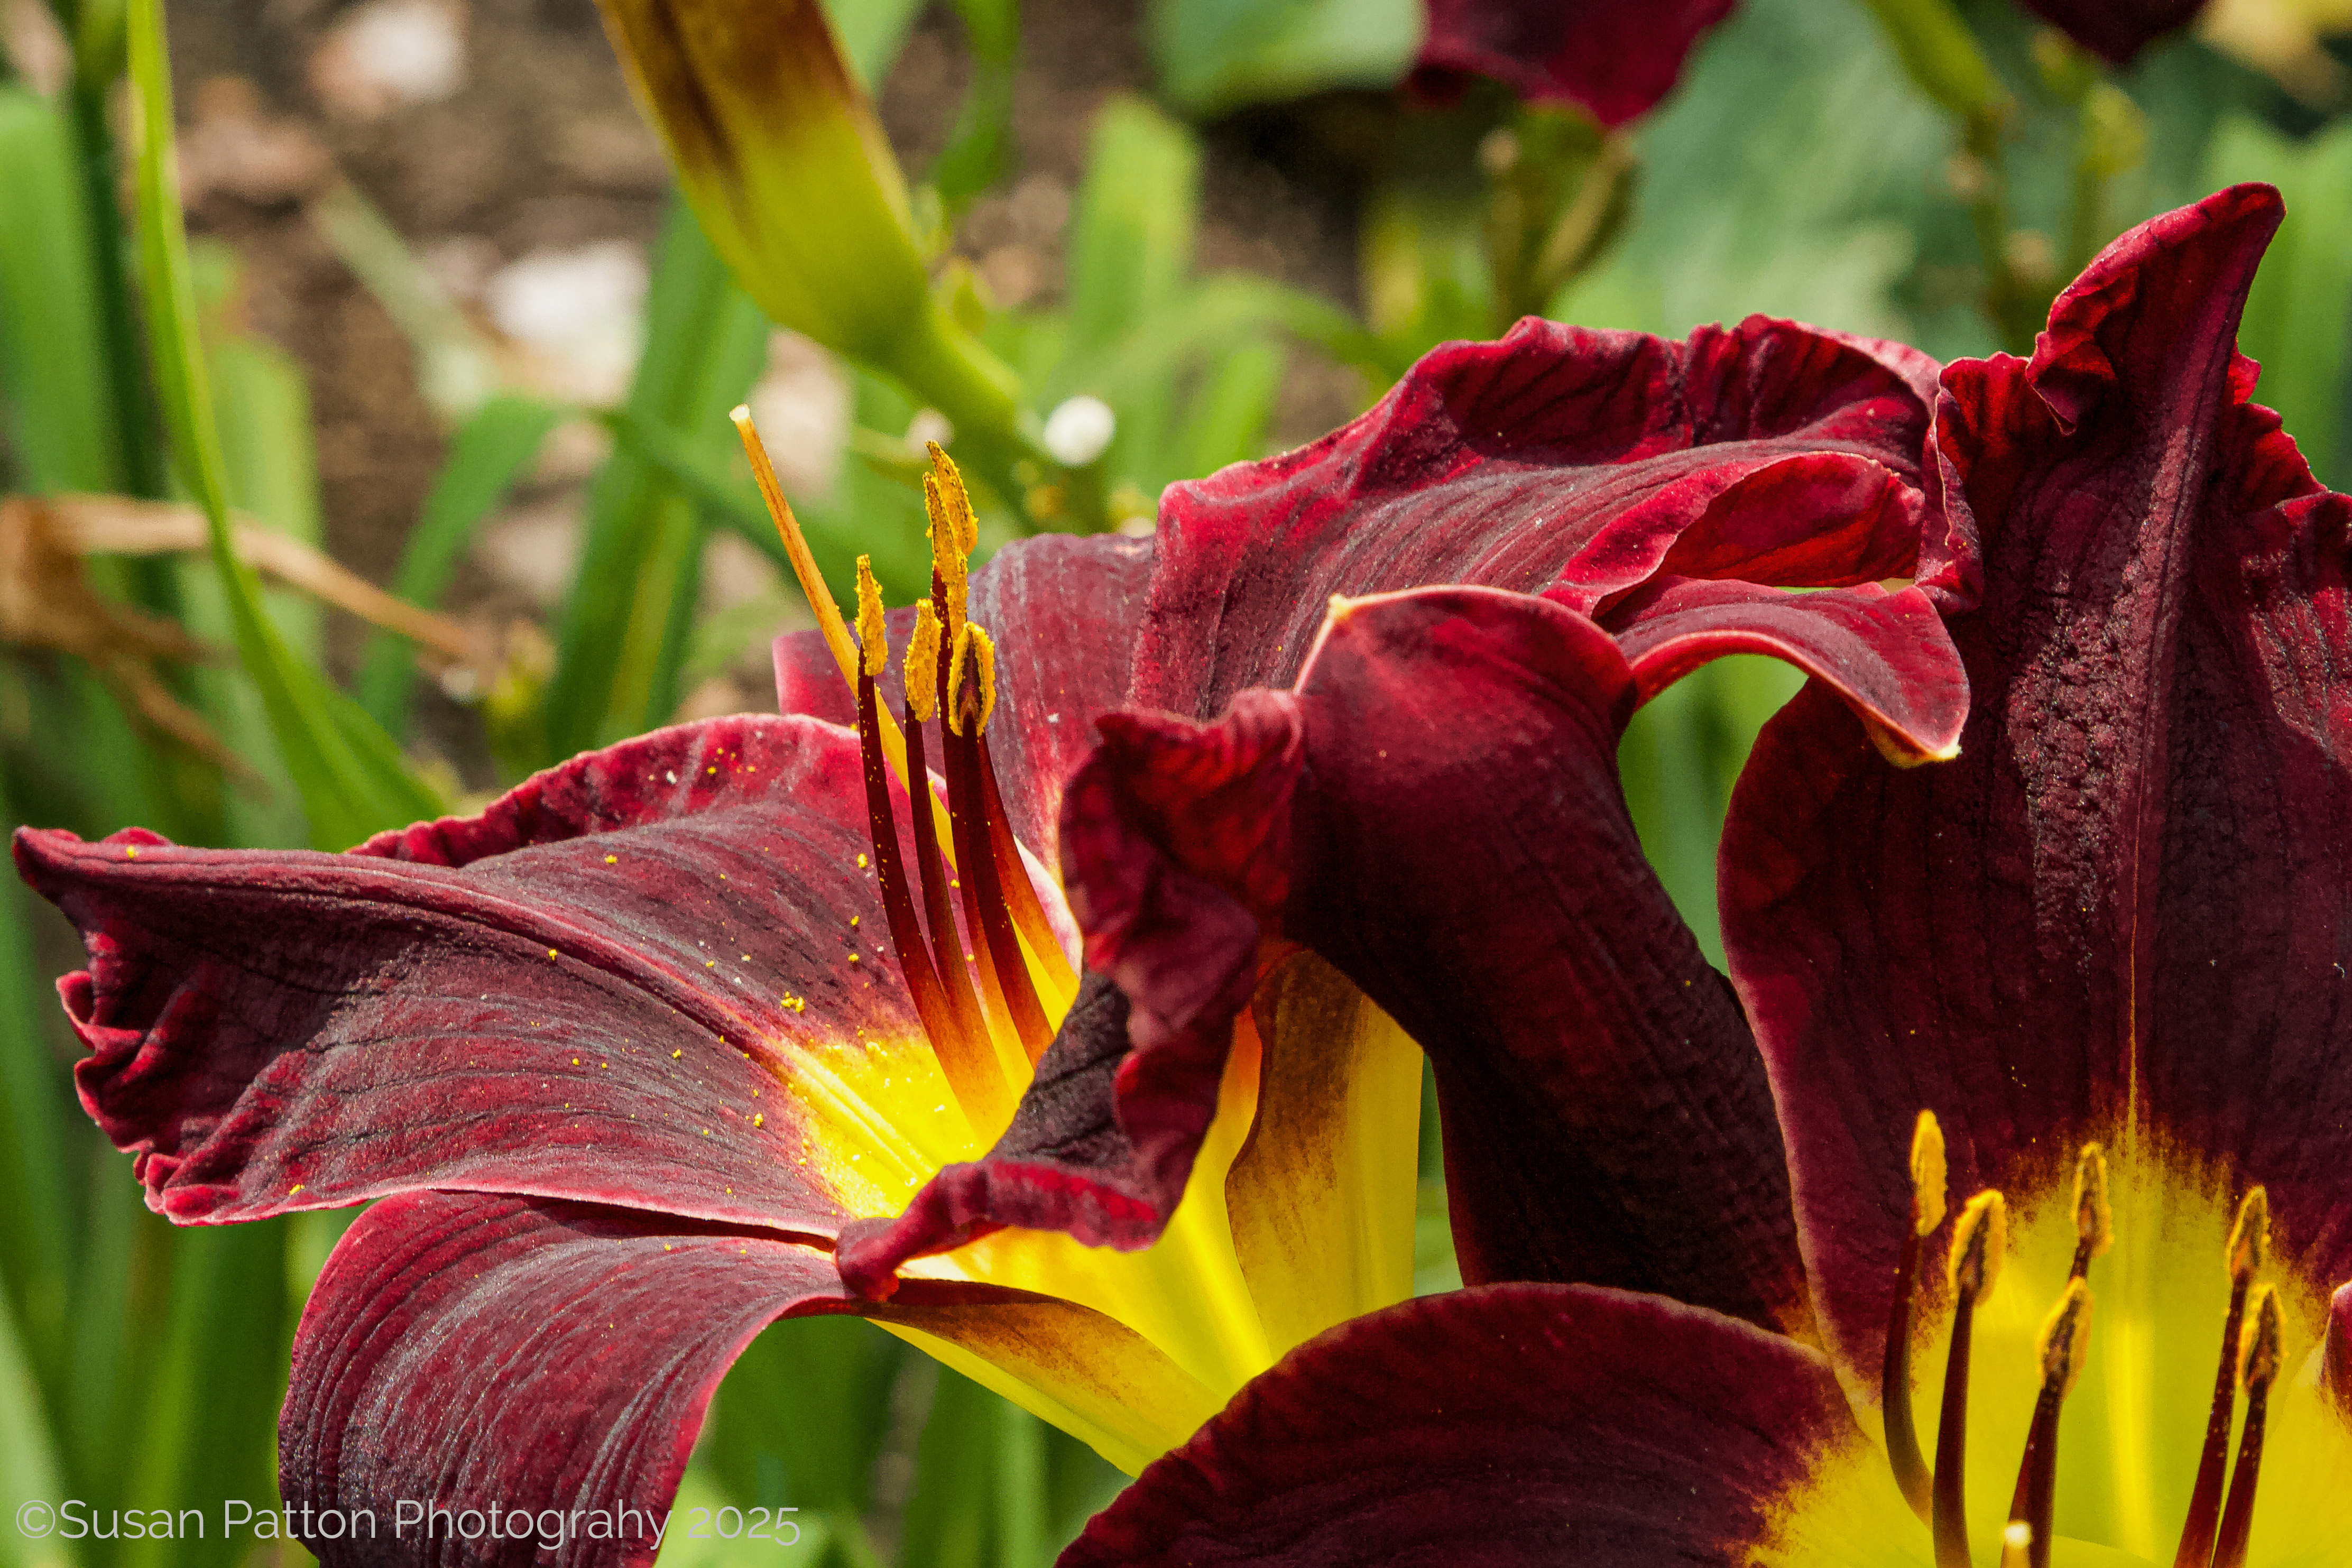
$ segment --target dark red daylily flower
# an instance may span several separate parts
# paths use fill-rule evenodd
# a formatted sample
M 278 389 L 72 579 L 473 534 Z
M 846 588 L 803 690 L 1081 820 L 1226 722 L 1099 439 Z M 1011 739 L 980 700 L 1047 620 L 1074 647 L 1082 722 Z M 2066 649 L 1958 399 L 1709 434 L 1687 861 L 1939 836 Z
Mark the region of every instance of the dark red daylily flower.
M 1966 700 L 1957 657 L 1920 590 L 1882 587 L 1944 559 L 1921 544 L 1921 460 L 1936 367 L 1906 350 L 1759 320 L 1680 342 L 1529 324 L 1501 343 L 1441 349 L 1367 418 L 1289 460 L 1255 498 L 1247 469 L 1172 497 L 1160 546 L 1050 540 L 1012 548 L 970 584 L 971 638 L 957 637 L 969 524 L 943 483 L 933 526 L 941 581 L 915 626 L 863 604 L 860 633 L 779 643 L 782 719 L 734 718 L 642 737 L 541 774 L 475 818 L 419 825 L 339 855 L 179 848 L 136 829 L 92 845 L 56 832 L 19 834 L 19 868 L 82 927 L 91 963 L 61 988 L 89 1053 L 77 1072 L 84 1101 L 172 1218 L 208 1224 L 377 1198 L 329 1262 L 299 1331 L 280 1458 L 286 1495 L 315 1508 L 499 1501 L 585 1514 L 561 1562 L 642 1563 L 649 1543 L 593 1530 L 598 1513 L 668 1499 L 713 1386 L 747 1339 L 778 1316 L 861 1310 L 1139 1469 L 1297 1343 L 1409 1294 L 1420 1050 L 1325 960 L 1242 943 L 1160 968 L 1114 953 L 1080 988 L 1055 968 L 1076 935 L 1055 879 L 1033 859 L 1095 720 L 1128 688 L 1205 716 L 1234 689 L 1297 668 L 1324 596 L 1456 580 L 1547 588 L 1628 666 L 1625 705 L 1713 651 L 1774 648 L 1843 692 L 1893 755 L 1948 754 Z M 1761 1317 L 1788 1308 L 1798 1268 L 1776 1133 L 1746 1153 L 1780 1207 L 1750 1237 L 1748 1277 L 1692 1254 L 1651 1268 L 1648 1237 L 1619 1236 L 1633 1279 L 1680 1288 L 1695 1269 Z M 1720 1086 L 1674 1079 L 1748 1141 L 1767 1090 L 1753 1067 Z M 1493 1256 L 1569 1254 L 1581 1235 L 1546 1225 L 1478 1240 Z M 531 1562 L 526 1541 L 415 1547 L 420 1561 Z M 1125 1080 L 1139 1114 L 1095 1118 L 1133 1044 L 1155 1053 Z M 1547 1133 L 1586 1124 L 1566 1083 L 1526 1118 Z M 1613 1154 L 1592 1170 L 1603 1194 L 1655 1184 Z M 1597 840 L 1563 812 L 1555 872 Z M 1692 1020 L 1712 1031 L 1736 1010 L 1710 980 Z M 1185 886 L 1163 877 L 1137 909 L 1174 914 Z M 862 1236 L 854 1297 L 836 1273 L 835 1244 Z M 866 663 L 906 643 L 924 680 Z
M 1608 128 L 1622 124 L 1648 111 L 1672 89 L 1696 39 L 1735 9 L 1735 0 L 1425 0 L 1426 29 L 1416 64 L 1415 84 L 1441 92 L 1465 74 L 1497 79 L 1529 101 L 1578 103 Z
M 2026 8 L 2051 23 L 2087 50 L 2117 66 L 2128 64 L 2143 47 L 2158 37 L 2185 26 L 2203 10 L 2208 0 L 2021 0 Z
M 2352 1560 L 2352 500 L 2319 488 L 2231 348 L 2240 310 L 2281 207 L 2269 187 L 2239 186 L 2132 230 L 2060 298 L 2032 358 L 1958 363 L 1943 373 L 1928 452 L 1929 534 L 1946 546 L 1917 585 L 1947 616 L 1974 696 L 1956 761 L 1895 767 L 1834 683 L 1819 678 L 1768 727 L 1736 795 L 1720 877 L 1730 982 L 1708 970 L 1640 856 L 1612 768 L 1639 663 L 1601 618 L 1550 599 L 1452 587 L 1338 604 L 1290 689 L 1240 690 L 1219 718 L 1112 714 L 1064 805 L 1065 868 L 1093 966 L 1152 973 L 1232 942 L 1232 926 L 1309 949 L 1424 1044 L 1437 1068 L 1466 1290 L 1374 1313 L 1297 1350 L 1095 1521 L 1065 1563 L 1787 1563 L 2182 1562 L 2227 1568 Z M 1912 1415 L 1918 1367 L 1943 1377 Z

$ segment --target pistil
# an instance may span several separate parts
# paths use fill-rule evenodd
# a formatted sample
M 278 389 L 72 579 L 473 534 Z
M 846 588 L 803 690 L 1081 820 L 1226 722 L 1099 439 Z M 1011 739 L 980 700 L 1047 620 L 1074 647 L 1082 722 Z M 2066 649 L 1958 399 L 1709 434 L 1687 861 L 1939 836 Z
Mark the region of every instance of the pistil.
M 2266 1189 L 2256 1185 L 2243 1196 L 2232 1226 L 2224 1257 L 2231 1285 L 2214 1392 L 2200 1465 L 2175 1561 L 2175 1568 L 2206 1568 L 2211 1563 L 2221 1510 L 2229 1436 L 2233 1421 L 2242 1325 L 2250 1288 L 2269 1249 L 2269 1221 Z
M 1932 1491 L 1930 1523 L 1937 1568 L 1970 1568 L 1965 1510 L 1965 1460 L 1969 1353 L 1974 1309 L 1996 1282 L 2006 1245 L 2006 1203 L 1999 1190 L 1986 1189 L 1969 1199 L 1957 1220 L 1947 1271 L 1955 1313 L 1942 1397 Z
M 2239 1373 L 2247 1394 L 2247 1411 L 2212 1560 L 2212 1568 L 2244 1568 L 2254 1499 L 2263 1455 L 2268 1393 L 2280 1367 L 2283 1338 L 2281 1315 L 2274 1289 L 2265 1284 L 2252 1291 L 2239 1360 Z
M 1882 1400 L 1887 1452 L 1900 1489 L 1923 1521 L 1931 1517 L 1932 1478 L 1920 1450 L 1913 1415 L 1910 1359 L 1916 1280 L 1922 1241 L 1939 1226 L 1947 1210 L 1947 1171 L 1945 1143 L 1933 1111 L 1922 1110 L 1916 1120 L 1910 1157 L 1913 1196 L 1899 1260 L 1884 1352 Z

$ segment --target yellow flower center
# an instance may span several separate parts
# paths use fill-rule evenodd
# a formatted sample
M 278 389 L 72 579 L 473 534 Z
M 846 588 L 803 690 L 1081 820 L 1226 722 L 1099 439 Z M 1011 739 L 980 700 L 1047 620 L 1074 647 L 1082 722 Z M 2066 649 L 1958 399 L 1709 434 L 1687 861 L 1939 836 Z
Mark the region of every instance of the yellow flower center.
M 1249 1380 L 1315 1332 L 1410 1296 L 1421 1054 L 1401 1030 L 1319 961 L 1299 955 L 1261 986 L 1257 1007 L 1238 1021 L 1215 1116 L 1177 1209 L 1156 1245 L 1134 1254 L 1087 1247 L 1060 1233 L 1004 1229 L 904 1268 L 905 1276 L 976 1281 L 1035 1293 L 1037 1306 L 961 1311 L 876 1306 L 868 1314 L 940 1359 L 1081 1438 L 1130 1473 L 1185 1439 Z M 835 611 L 744 412 L 737 425 L 827 640 L 857 700 L 877 877 L 895 953 L 922 1026 L 904 1038 L 857 1037 L 799 1052 L 788 1085 L 827 1134 L 809 1146 L 818 1176 L 853 1215 L 897 1215 L 943 1165 L 979 1159 L 999 1139 L 1078 989 L 999 795 L 985 732 L 998 696 L 988 635 L 967 618 L 967 557 L 977 538 L 971 506 L 953 463 L 935 446 L 927 486 L 935 578 L 907 652 L 903 729 L 878 697 L 887 656 L 879 590 L 861 558 L 857 642 Z M 912 797 L 911 836 L 899 839 L 892 779 Z M 946 782 L 945 802 L 929 787 L 931 742 Z M 1315 1041 L 1313 1051 L 1266 1048 L 1293 1036 Z
M 1950 1249 L 1997 1247 L 1990 1280 L 1970 1303 L 1962 1263 L 1936 1310 L 1917 1313 L 1882 1405 L 1883 1427 L 1864 1440 L 1819 1457 L 1806 1480 L 1780 1501 L 1757 1562 L 1792 1568 L 2036 1563 L 2078 1568 L 2194 1562 L 2201 1568 L 2352 1564 L 2352 1426 L 2316 1373 L 2326 1325 L 2326 1292 L 2271 1257 L 2262 1189 L 2233 1195 L 2225 1176 L 2145 1135 L 2124 1138 L 2115 1154 L 2089 1145 L 2074 1171 L 2052 1171 L 2011 1205 L 1980 1194 L 1991 1211 L 2007 1207 L 2006 1237 L 1958 1230 Z M 1940 1139 L 1923 1117 L 1916 1217 L 1931 1232 L 1943 1206 Z M 1917 1463 L 1935 1470 L 1925 1508 L 1917 1507 L 1920 1476 L 1905 1472 L 1905 1384 L 1916 1377 Z M 1962 1413 L 1963 1460 L 1954 1468 L 1948 1448 L 1953 1408 Z M 2034 1513 L 2046 1517 L 2048 1540 L 2035 1542 Z M 1882 1392 L 1854 1389 L 1858 1405 Z M 1964 1322 L 1964 1354 L 1950 1349 Z

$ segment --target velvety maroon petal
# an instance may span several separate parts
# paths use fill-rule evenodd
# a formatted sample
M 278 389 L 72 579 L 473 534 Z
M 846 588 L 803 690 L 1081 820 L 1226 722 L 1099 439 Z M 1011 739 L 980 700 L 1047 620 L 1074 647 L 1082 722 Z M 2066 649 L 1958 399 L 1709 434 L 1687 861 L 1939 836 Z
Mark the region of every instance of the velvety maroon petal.
M 762 1327 L 780 1317 L 848 1308 L 827 1255 L 782 1239 L 587 1205 L 500 1196 L 428 1193 L 394 1196 L 363 1214 L 328 1262 L 298 1330 L 280 1434 L 280 1490 L 294 1510 L 373 1510 L 376 1539 L 335 1542 L 314 1529 L 300 1533 L 325 1564 L 562 1565 L 570 1568 L 649 1563 L 708 1402 L 728 1366 Z M 530 1510 L 520 1539 L 489 1539 L 488 1510 L 495 1502 L 506 1534 L 511 1510 Z M 448 1517 L 421 1521 L 403 1502 L 448 1509 Z
M 619 1568 L 651 1563 L 710 1395 L 735 1358 L 761 1330 L 779 1318 L 853 1310 L 826 1253 L 772 1236 L 592 1205 L 499 1195 L 415 1192 L 386 1199 L 361 1216 L 329 1260 L 298 1328 L 280 1434 L 280 1485 L 300 1536 L 330 1568 L 396 1563 L 404 1568 Z M 1025 1311 L 1037 1299 L 988 1286 L 912 1280 L 892 1318 L 939 1331 L 969 1332 L 986 1314 Z M 304 1510 L 374 1512 L 375 1539 L 341 1539 L 299 1523 Z M 449 1512 L 421 1518 L 423 1503 Z
M 2208 0 L 2021 0 L 2027 8 L 2052 23 L 2085 48 L 2116 65 L 2127 64 L 2145 46 L 2158 37 L 2187 26 L 2204 7 Z
M 1060 1568 L 1196 1568 L 1244 1562 L 1274 1568 L 1339 1568 L 1404 1563 L 1651 1568 L 1659 1563 L 1738 1564 L 1768 1533 L 1773 1506 L 1822 1457 L 1854 1440 L 1851 1418 L 1823 1359 L 1781 1336 L 1659 1298 L 1581 1287 L 1517 1284 L 1426 1297 L 1346 1324 L 1303 1346 L 1249 1385 L 1187 1445 L 1155 1462 L 1063 1554 Z
M 1009 542 L 971 577 L 970 613 L 993 637 L 998 666 L 998 705 L 987 733 L 1003 801 L 1017 838 L 1041 853 L 1052 844 L 1064 784 L 1093 743 L 1093 719 L 1118 705 L 1125 696 L 1154 559 L 1153 542 L 1114 536 L 1047 536 Z M 778 637 L 773 647 L 781 708 L 855 727 L 855 710 L 848 689 L 818 632 L 805 631 Z M 911 605 L 886 616 L 894 659 L 880 685 L 894 714 L 903 710 L 902 660 L 914 619 Z
M 1454 1232 L 1465 1279 L 1579 1280 L 1654 1289 L 1763 1321 L 1792 1318 L 1802 1296 L 1777 1125 L 1759 1058 L 1727 984 L 1709 968 L 1643 858 L 1614 774 L 1615 746 L 1634 697 L 1633 674 L 1614 643 L 1587 618 L 1538 598 L 1460 588 L 1358 603 L 1335 615 L 1296 693 L 1249 692 L 1216 724 L 1135 712 L 1105 719 L 1103 746 L 1080 773 L 1065 807 L 1064 868 L 1087 934 L 1088 960 L 1161 1022 L 1131 1026 L 1136 1049 L 1114 1073 L 1108 1053 L 1055 1105 L 1064 1130 L 1204 1128 L 1231 1017 L 1245 1001 L 1259 925 L 1319 950 L 1431 1053 L 1443 1105 Z
M 2352 1216 L 2342 1179 L 2352 1150 L 2352 991 L 2342 966 L 2352 933 L 2352 618 L 2345 572 L 2352 502 L 2319 491 L 2271 414 L 2247 403 L 2252 371 L 2231 348 L 2241 304 L 2281 208 L 2267 187 L 2237 187 L 2126 234 L 2061 299 L 2033 360 L 1956 364 L 1947 374 L 1934 446 L 1956 534 L 1973 541 L 1949 623 L 1976 698 L 1956 763 L 1903 772 L 1886 765 L 1840 706 L 1809 690 L 1767 727 L 1735 798 L 1721 859 L 1726 943 L 1778 1094 L 1815 1292 L 1832 1349 L 1874 1379 L 1908 1199 L 1906 1150 L 1916 1111 L 1934 1109 L 1949 1140 L 1952 1191 L 2060 1181 L 2076 1143 L 2137 1120 L 2156 1148 L 2174 1142 L 2239 1185 L 2267 1184 L 2282 1245 L 2317 1284 L 2352 1277 Z
M 1737 0 L 1426 0 L 1428 28 L 1417 64 L 1423 73 L 1461 72 L 1492 77 L 1534 102 L 1577 102 L 1610 127 L 1643 114 L 1672 89 L 1692 47 L 1705 31 L 1731 13 Z
M 868 866 L 865 796 L 855 736 L 805 719 L 735 718 L 656 732 L 541 773 L 475 817 L 385 833 L 347 855 L 179 848 L 138 833 L 89 845 L 62 833 L 19 833 L 19 868 L 83 930 L 92 965 L 60 986 L 89 1055 L 76 1070 L 83 1102 L 117 1145 L 134 1150 L 153 1205 L 180 1220 L 231 1221 L 425 1186 L 541 1194 L 830 1235 L 847 1210 L 812 1156 L 829 1132 L 794 1092 L 815 1051 L 864 1052 L 867 1042 L 923 1038 L 892 961 L 876 948 L 887 926 Z
M 2321 1374 L 2324 1387 L 2332 1395 L 2348 1424 L 2352 1422 L 2352 1282 L 2338 1288 L 2331 1299 L 2328 1325 L 2323 1350 Z
M 1525 321 L 1499 343 L 1447 343 L 1423 358 L 1373 411 L 1314 446 L 1167 491 L 1149 616 L 1136 647 L 1132 701 L 1197 718 L 1215 715 L 1243 688 L 1287 686 L 1305 659 L 1328 599 L 1457 582 L 1546 594 L 1625 633 L 1639 622 L 1639 590 L 1663 577 L 1717 578 L 1778 587 L 1852 585 L 1908 574 L 1940 559 L 1940 543 L 1923 557 L 1920 455 L 1932 396 L 1933 362 L 1909 350 L 1755 317 L 1735 329 L 1702 328 L 1683 342 Z M 1818 641 L 1835 643 L 1880 629 L 1823 607 Z M 1886 662 L 1915 659 L 1916 636 L 1904 628 Z M 1957 690 L 1957 665 L 1947 649 L 1936 690 Z M 1938 708 L 1929 730 L 1956 729 L 1959 711 Z M 1794 596 L 1784 615 L 1812 614 L 1811 596 Z

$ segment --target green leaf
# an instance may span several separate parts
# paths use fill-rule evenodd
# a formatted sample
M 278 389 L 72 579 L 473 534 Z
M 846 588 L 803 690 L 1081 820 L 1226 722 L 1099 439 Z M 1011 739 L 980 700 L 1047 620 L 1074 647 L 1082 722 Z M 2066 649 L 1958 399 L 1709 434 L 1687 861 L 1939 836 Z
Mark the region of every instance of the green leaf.
M 404 766 L 394 743 L 352 703 L 292 652 L 263 612 L 255 574 L 234 551 L 220 444 L 195 329 L 194 303 L 174 164 L 172 95 L 159 0 L 131 0 L 129 26 L 142 264 L 155 378 L 182 469 L 210 524 L 214 558 L 230 603 L 242 662 L 261 690 L 279 747 L 302 796 L 314 846 L 339 849 L 385 827 L 438 813 L 441 804 L 435 793 Z
M 122 455 L 113 429 L 104 335 L 95 280 L 101 276 L 90 249 L 71 125 L 48 101 L 21 86 L 0 86 L 0 212 L 10 216 L 0 226 L 0 407 L 6 440 L 21 467 L 18 480 L 34 492 L 126 489 Z
M 872 1467 L 886 1435 L 893 1384 L 909 1353 L 900 1342 L 861 1319 L 845 1316 L 800 1319 L 776 1324 L 754 1341 L 729 1373 L 712 1413 L 704 1450 L 712 1470 L 739 1501 L 797 1505 L 804 1510 L 862 1513 L 869 1503 Z
M 1425 26 L 1419 0 L 1153 0 L 1146 25 L 1151 52 L 1166 97 L 1195 117 L 1209 118 L 1247 104 L 1297 98 L 1336 88 L 1387 88 L 1411 69 Z
M 2286 203 L 2286 217 L 2262 262 L 2240 327 L 2239 348 L 2262 366 L 2256 400 L 2277 410 L 2321 481 L 2336 489 L 2352 481 L 2352 461 L 2347 460 L 2347 354 L 2352 353 L 2352 125 L 2343 124 L 2299 144 L 2245 117 L 2225 120 L 2208 153 L 2207 178 L 2215 186 L 2248 180 L 2264 180 L 2279 187 Z
M 869 92 L 876 92 L 898 55 L 921 6 L 921 0 L 824 0 L 854 75 Z
M 67 1497 L 41 1397 L 6 1300 L 0 1298 L 0 1501 L 14 1514 L 21 1507 L 37 1501 L 54 1505 Z M 69 1568 L 76 1561 L 69 1542 L 54 1536 L 28 1535 L 17 1516 L 0 1527 L 0 1568 Z
M 1118 98 L 1106 104 L 1097 120 L 1068 241 L 1070 353 L 1082 355 L 1116 342 L 1136 323 L 1174 301 L 1185 280 L 1194 249 L 1201 153 L 1190 132 L 1138 99 Z
M 1226 465 L 1261 457 L 1284 373 L 1285 357 L 1277 346 L 1263 342 L 1243 344 L 1223 359 L 1196 395 L 1180 440 L 1184 456 L 1180 468 L 1184 476 L 1207 475 Z
M 126 1541 L 118 1560 L 128 1568 L 203 1568 L 242 1562 L 254 1547 L 250 1533 L 240 1539 L 222 1530 L 222 1504 L 230 1498 L 248 1501 L 257 1512 L 274 1503 L 276 1415 L 284 1379 L 284 1342 L 290 1327 L 286 1288 L 286 1223 L 282 1219 L 228 1226 L 187 1228 L 170 1233 L 172 1264 L 165 1345 L 157 1374 L 141 1382 L 137 1447 L 120 1495 L 123 1507 L 200 1510 L 207 1517 L 204 1539 Z
M 25 1337 L 24 1352 L 44 1370 L 60 1367 L 68 1303 L 70 1195 L 64 1179 L 66 1130 L 59 1114 L 75 1105 L 70 1078 L 61 1058 L 50 1052 L 59 1016 L 53 993 L 36 970 L 26 889 L 11 876 L 0 889 L 0 1125 L 5 1159 L 0 1162 L 0 1277 L 7 1286 L 0 1309 L 11 1310 Z M 16 822 L 11 801 L 0 795 L 0 822 Z M 0 1415 L 0 1444 L 6 1441 L 6 1418 Z
M 916 1481 L 904 1515 L 900 1561 L 937 1568 L 987 1568 L 995 1562 L 996 1521 L 992 1460 L 1001 1432 L 999 1408 L 1007 1402 L 946 1366 L 940 1367 L 934 1399 L 919 1444 Z
M 501 395 L 482 405 L 456 433 L 443 465 L 405 546 L 390 590 L 400 598 L 424 607 L 435 607 L 478 525 L 488 516 L 563 416 L 561 409 L 533 398 Z M 381 629 L 370 637 L 356 683 L 360 703 L 390 735 L 404 733 L 415 674 L 410 639 Z

